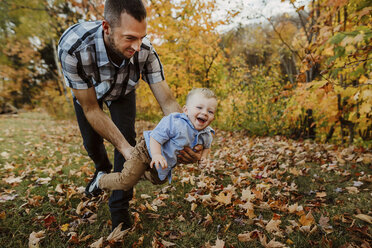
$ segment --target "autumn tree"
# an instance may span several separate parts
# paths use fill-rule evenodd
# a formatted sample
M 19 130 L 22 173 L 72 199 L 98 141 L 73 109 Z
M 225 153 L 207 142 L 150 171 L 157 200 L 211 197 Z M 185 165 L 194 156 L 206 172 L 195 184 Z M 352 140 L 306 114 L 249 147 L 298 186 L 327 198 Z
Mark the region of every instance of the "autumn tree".
M 324 0 L 312 2 L 310 15 L 312 28 L 310 33 L 305 35 L 312 38 L 298 43 L 305 48 L 305 58 L 302 62 L 298 86 L 289 102 L 289 106 L 286 112 L 286 117 L 291 120 L 290 125 L 301 123 L 305 110 L 311 109 L 314 117 L 314 123 L 317 127 L 318 137 L 324 141 L 329 141 L 336 132 L 342 143 L 346 141 L 346 136 L 350 145 L 356 138 L 366 141 L 372 139 L 372 113 L 372 89 L 370 81 L 371 71 L 371 39 L 372 35 L 371 28 L 371 4 L 367 1 L 338 1 Z M 319 68 L 319 73 L 311 83 L 307 83 L 307 73 L 316 63 Z

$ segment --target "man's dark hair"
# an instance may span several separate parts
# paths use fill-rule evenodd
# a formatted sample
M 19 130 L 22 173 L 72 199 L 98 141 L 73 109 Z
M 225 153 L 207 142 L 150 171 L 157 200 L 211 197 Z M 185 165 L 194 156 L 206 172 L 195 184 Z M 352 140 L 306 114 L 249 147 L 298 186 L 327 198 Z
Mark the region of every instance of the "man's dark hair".
M 126 13 L 128 14 L 140 22 L 146 18 L 146 9 L 142 1 L 143 0 L 106 0 L 104 10 L 104 17 L 107 22 L 112 26 L 115 27 L 120 25 L 120 17 L 122 13 Z

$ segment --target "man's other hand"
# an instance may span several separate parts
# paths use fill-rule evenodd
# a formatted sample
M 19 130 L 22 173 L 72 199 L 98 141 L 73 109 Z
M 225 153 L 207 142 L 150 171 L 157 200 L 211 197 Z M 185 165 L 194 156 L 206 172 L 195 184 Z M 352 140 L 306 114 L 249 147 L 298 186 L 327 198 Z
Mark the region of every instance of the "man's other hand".
M 183 147 L 185 148 L 178 153 L 177 158 L 178 163 L 188 164 L 193 163 L 195 163 L 200 160 L 202 154 L 203 148 L 203 146 L 201 145 L 197 145 L 192 149 L 189 147 Z

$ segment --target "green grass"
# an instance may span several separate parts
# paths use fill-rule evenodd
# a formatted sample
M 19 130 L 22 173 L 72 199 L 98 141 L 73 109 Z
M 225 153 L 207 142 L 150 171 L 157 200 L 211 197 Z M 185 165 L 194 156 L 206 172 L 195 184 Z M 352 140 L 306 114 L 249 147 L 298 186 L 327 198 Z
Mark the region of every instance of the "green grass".
M 225 247 L 263 247 L 258 238 L 248 242 L 239 242 L 238 234 L 255 230 L 266 236 L 268 242 L 274 238 L 290 247 L 341 247 L 348 244 L 360 246 L 365 242 L 371 242 L 371 225 L 353 216 L 360 213 L 371 216 L 371 187 L 370 183 L 371 165 L 363 162 L 350 162 L 338 164 L 337 168 L 331 170 L 321 165 L 330 163 L 326 158 L 318 159 L 294 166 L 297 158 L 281 155 L 274 159 L 269 158 L 273 154 L 284 154 L 277 151 L 281 144 L 274 145 L 271 151 L 267 144 L 275 143 L 274 139 L 268 142 L 260 139 L 251 140 L 240 133 L 226 133 L 219 131 L 213 145 L 212 154 L 218 152 L 212 161 L 216 170 L 205 174 L 209 183 L 208 187 L 200 188 L 196 184 L 201 181 L 200 172 L 192 165 L 177 168 L 171 185 L 156 186 L 146 181 L 142 181 L 135 187 L 135 196 L 129 207 L 133 217 L 138 214 L 139 220 L 133 231 L 125 236 L 123 242 L 111 247 L 133 247 L 143 238 L 142 247 L 152 247 L 152 242 L 164 240 L 175 243 L 175 247 L 205 247 L 207 242 L 214 246 L 217 238 L 225 242 Z M 110 216 L 107 204 L 108 195 L 89 200 L 81 192 L 93 172 L 93 167 L 83 147 L 79 131 L 74 121 L 56 121 L 43 112 L 30 112 L 12 116 L 0 116 L 0 198 L 14 196 L 13 200 L 0 201 L 0 247 L 28 247 L 29 236 L 32 232 L 45 231 L 45 238 L 40 241 L 40 247 L 87 247 L 101 237 L 106 238 L 111 232 Z M 296 203 L 303 207 L 306 215 L 310 210 L 314 218 L 317 229 L 312 233 L 305 233 L 296 228 L 291 232 L 285 231 L 293 220 L 298 223 L 301 214 L 289 213 L 286 207 Z M 261 191 L 263 200 L 253 199 L 255 218 L 250 219 L 240 207 L 242 191 L 248 187 L 259 190 L 264 187 Z M 185 200 L 187 194 L 212 195 L 212 202 L 195 201 L 197 205 L 194 211 L 191 210 L 192 204 Z M 282 237 L 266 231 L 264 226 L 273 218 L 280 218 Z M 325 234 L 319 226 L 319 220 L 322 215 L 329 217 L 329 224 L 335 229 L 331 234 Z M 225 205 L 216 201 L 216 196 L 222 191 L 228 192 L 233 191 L 232 203 Z M 145 205 L 160 196 L 167 196 L 164 200 L 165 206 L 159 206 L 157 211 L 148 210 Z M 361 177 L 370 179 L 362 180 L 363 185 L 358 186 L 359 193 L 355 194 L 349 193 L 345 188 L 353 186 L 354 181 L 361 181 Z M 138 125 L 138 134 L 154 125 L 140 121 Z M 254 171 L 262 172 L 267 165 L 268 177 L 255 176 Z M 76 243 L 69 242 L 71 232 L 76 233 L 80 241 Z M 293 140 L 284 142 L 296 154 L 301 154 L 292 148 Z M 303 173 L 296 175 L 290 172 L 289 168 L 295 168 Z M 188 182 L 182 183 L 182 179 L 193 177 L 195 184 Z M 293 164 L 284 169 L 279 166 L 293 160 Z M 113 147 L 108 144 L 109 157 L 113 158 Z M 19 182 L 5 182 L 12 178 L 21 177 Z M 288 191 L 288 185 L 296 184 L 296 190 Z M 96 220 L 89 223 L 89 219 L 93 214 L 97 214 Z M 325 196 L 317 198 L 316 193 L 325 192 Z M 150 199 L 141 199 L 142 194 L 150 195 Z M 47 183 L 39 182 L 40 178 L 48 179 Z M 212 216 L 212 221 L 206 221 L 206 215 Z M 241 155 L 245 155 L 248 162 L 243 162 Z M 259 207 L 263 203 L 271 205 L 268 207 Z M 68 230 L 63 230 L 64 224 L 68 224 Z M 61 188 L 62 192 L 55 191 L 57 186 Z M 85 241 L 81 240 L 88 235 L 92 235 Z M 86 205 L 78 210 L 78 206 L 84 203 Z

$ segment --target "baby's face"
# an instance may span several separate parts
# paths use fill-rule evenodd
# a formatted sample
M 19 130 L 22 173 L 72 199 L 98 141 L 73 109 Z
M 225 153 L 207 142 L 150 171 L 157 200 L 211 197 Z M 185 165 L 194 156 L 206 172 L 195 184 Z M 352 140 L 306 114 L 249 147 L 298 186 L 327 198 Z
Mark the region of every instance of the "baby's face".
M 207 127 L 214 119 L 214 117 L 216 110 L 217 106 L 217 102 L 215 98 L 207 98 L 201 94 L 199 93 L 200 94 L 195 94 L 189 99 L 189 103 L 188 104 L 184 106 L 183 110 L 184 112 L 188 117 L 196 130 L 200 131 Z

